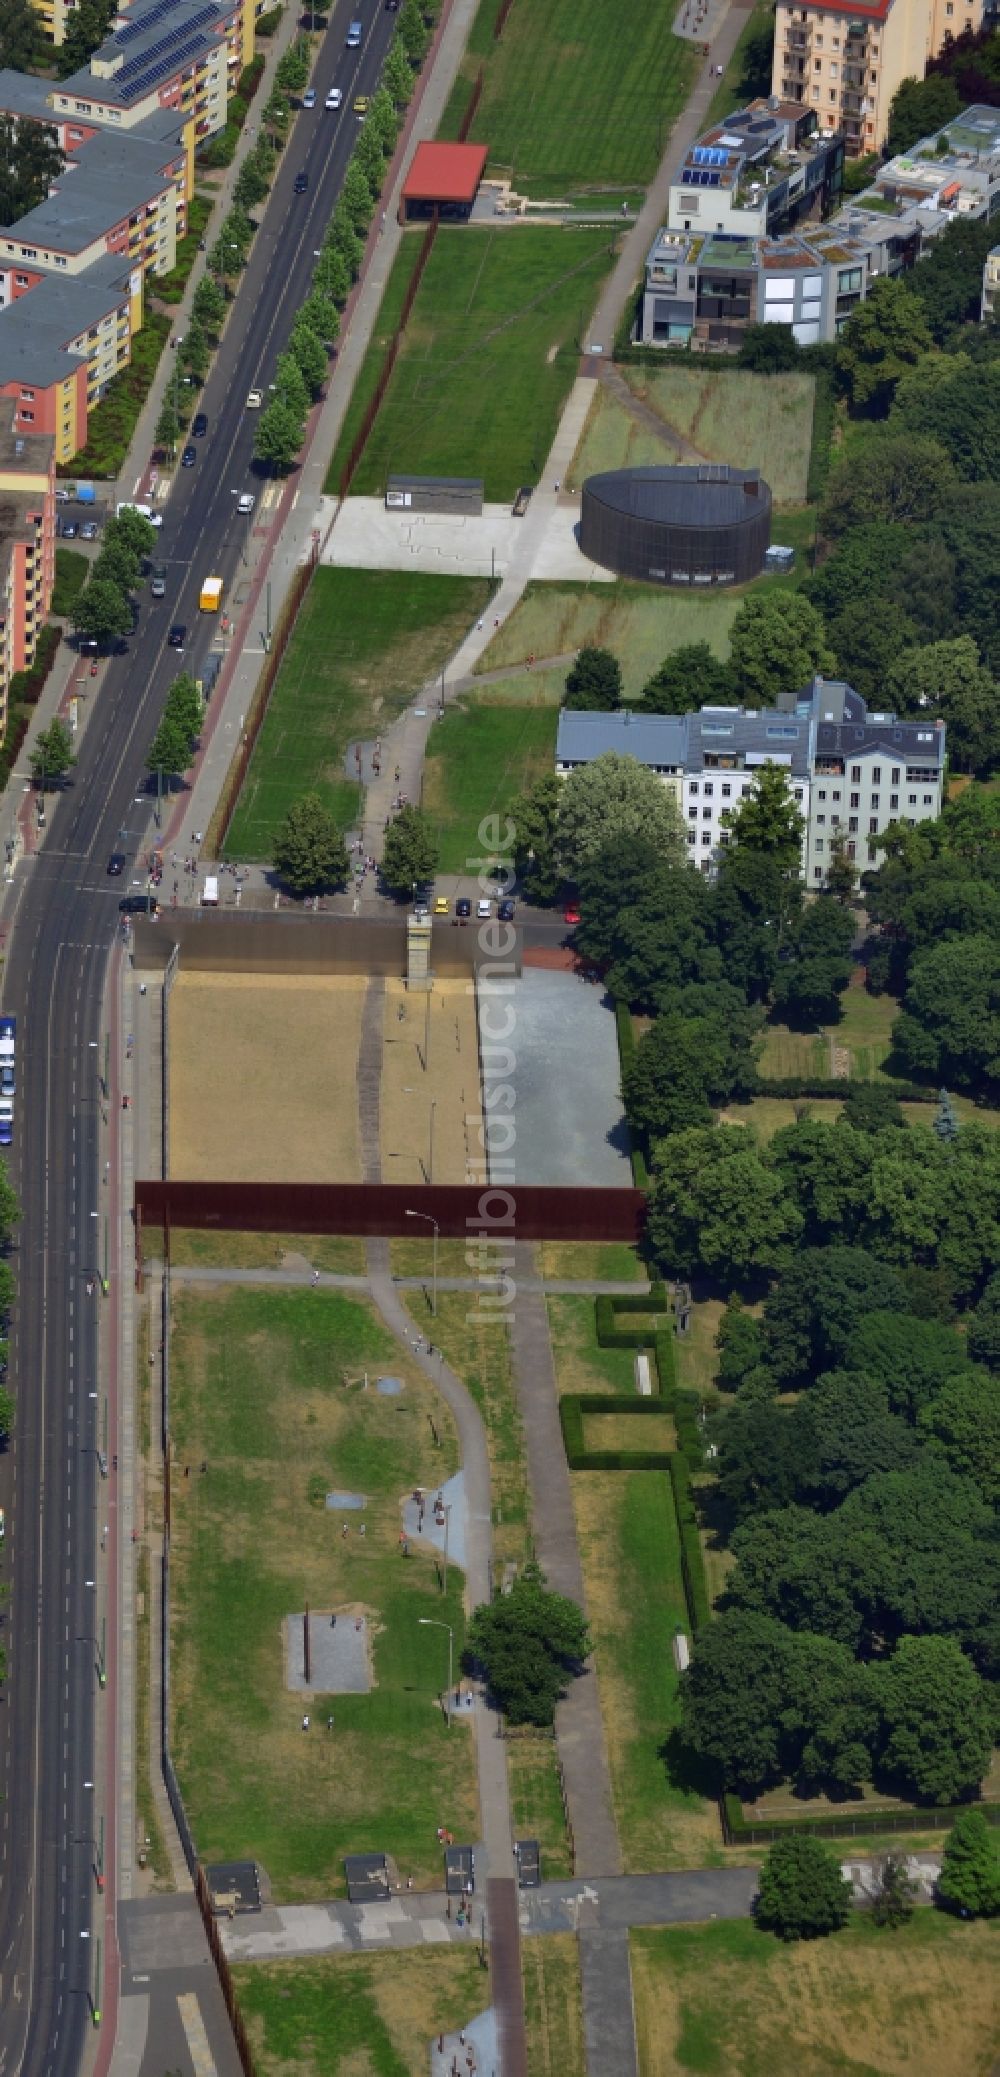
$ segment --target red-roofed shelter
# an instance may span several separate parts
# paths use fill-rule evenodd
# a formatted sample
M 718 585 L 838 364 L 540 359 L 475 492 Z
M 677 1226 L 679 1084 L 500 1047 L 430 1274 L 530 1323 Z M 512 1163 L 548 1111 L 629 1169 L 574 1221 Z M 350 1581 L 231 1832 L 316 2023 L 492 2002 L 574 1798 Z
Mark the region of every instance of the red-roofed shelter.
M 428 141 L 418 144 L 402 189 L 400 217 L 402 222 L 426 220 L 438 215 L 443 221 L 468 221 L 482 179 L 487 157 L 487 147 L 469 143 L 444 143 Z

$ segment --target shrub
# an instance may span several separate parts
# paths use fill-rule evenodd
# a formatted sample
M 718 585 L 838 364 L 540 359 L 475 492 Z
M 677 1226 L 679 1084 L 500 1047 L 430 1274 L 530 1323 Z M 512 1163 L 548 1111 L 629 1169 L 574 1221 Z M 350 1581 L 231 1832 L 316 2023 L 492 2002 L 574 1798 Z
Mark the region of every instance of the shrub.
M 675 1453 L 669 1460 L 669 1473 L 680 1544 L 682 1575 L 692 1632 L 696 1634 L 710 1620 L 711 1608 L 696 1512 L 691 1490 L 690 1472 L 685 1458 Z
M 51 611 L 61 616 L 70 616 L 75 601 L 86 580 L 90 565 L 87 557 L 81 553 L 70 549 L 57 547 L 55 553 L 55 580 L 51 602 Z

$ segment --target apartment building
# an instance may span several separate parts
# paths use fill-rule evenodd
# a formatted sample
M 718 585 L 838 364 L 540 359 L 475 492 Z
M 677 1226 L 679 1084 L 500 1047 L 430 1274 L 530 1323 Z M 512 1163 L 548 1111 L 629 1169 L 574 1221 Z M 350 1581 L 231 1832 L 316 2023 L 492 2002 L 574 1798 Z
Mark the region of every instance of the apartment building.
M 928 60 L 940 51 L 947 36 L 982 29 L 990 0 L 839 0 L 777 0 L 771 91 L 779 98 L 803 101 L 813 109 L 824 129 L 843 132 L 849 157 L 879 150 L 885 142 L 892 99 L 905 77 L 923 78 Z
M 1000 244 L 989 251 L 984 265 L 981 307 L 981 321 L 985 323 L 994 323 L 1000 320 Z
M 815 113 L 799 101 L 772 100 L 756 100 L 702 134 L 690 148 L 672 180 L 669 193 L 669 224 L 676 229 L 742 238 L 784 232 L 808 215 L 826 215 L 840 198 L 845 150 L 841 136 L 821 134 Z
M 0 314 L 0 394 L 13 400 L 17 434 L 45 433 L 54 439 L 56 464 L 66 464 L 85 442 L 89 411 L 104 393 L 111 378 L 129 364 L 132 338 L 142 317 L 142 274 L 128 262 L 106 257 L 78 277 L 41 277 L 29 293 L 20 291 Z
M 55 455 L 53 439 L 39 434 L 23 435 L 17 431 L 12 411 L 0 412 L 0 736 L 6 731 L 9 686 L 12 673 L 27 668 L 34 657 L 38 634 L 49 609 L 54 578 Z
M 635 756 L 669 785 L 682 813 L 691 860 L 705 873 L 713 871 L 730 838 L 725 818 L 738 808 L 764 764 L 784 769 L 792 796 L 803 818 L 802 875 L 811 889 L 825 884 L 835 838 L 841 838 L 859 873 L 878 863 L 877 837 L 894 821 L 916 822 L 937 817 L 942 809 L 946 730 L 940 721 L 900 721 L 892 712 L 869 712 L 862 697 L 844 681 L 817 679 L 798 697 L 781 698 L 770 710 L 713 705 L 686 716 L 578 713 L 565 709 L 559 715 L 555 770 L 561 777 L 608 751 Z
M 690 345 L 704 351 L 738 349 L 747 323 L 778 322 L 789 324 L 799 345 L 833 341 L 876 278 L 903 273 L 956 218 L 983 219 L 1000 212 L 1000 109 L 976 104 L 961 111 L 946 127 L 880 167 L 870 188 L 821 222 L 808 221 L 778 235 L 739 236 L 673 221 L 659 233 L 648 254 L 638 333 L 644 345 Z

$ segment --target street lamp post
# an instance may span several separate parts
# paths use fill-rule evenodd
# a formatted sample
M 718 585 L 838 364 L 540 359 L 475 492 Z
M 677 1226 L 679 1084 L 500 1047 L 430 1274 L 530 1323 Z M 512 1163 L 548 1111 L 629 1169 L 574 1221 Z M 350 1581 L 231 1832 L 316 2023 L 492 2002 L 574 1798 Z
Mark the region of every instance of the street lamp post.
M 437 1309 L 438 1247 L 439 1223 L 432 1215 L 409 1209 L 405 1211 L 405 1216 L 430 1223 L 433 1229 L 432 1260 L 432 1298 L 431 1307 L 432 1315 L 436 1317 Z
M 450 1730 L 452 1719 L 453 1669 L 453 1646 L 454 1632 L 452 1626 L 438 1619 L 418 1618 L 418 1623 L 422 1626 L 440 1627 L 447 1630 L 449 1638 L 449 1679 L 446 1706 L 446 1721 Z

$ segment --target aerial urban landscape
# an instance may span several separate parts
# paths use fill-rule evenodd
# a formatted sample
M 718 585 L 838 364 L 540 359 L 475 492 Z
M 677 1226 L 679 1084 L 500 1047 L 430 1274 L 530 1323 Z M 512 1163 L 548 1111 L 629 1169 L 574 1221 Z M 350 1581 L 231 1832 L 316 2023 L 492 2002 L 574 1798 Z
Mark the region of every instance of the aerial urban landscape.
M 0 2077 L 822 2077 L 991 2077 L 1000 2064 L 1000 19 L 989 0 L 499 0 L 0 0 Z

